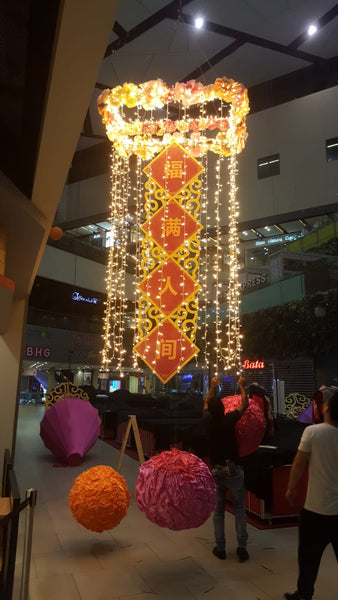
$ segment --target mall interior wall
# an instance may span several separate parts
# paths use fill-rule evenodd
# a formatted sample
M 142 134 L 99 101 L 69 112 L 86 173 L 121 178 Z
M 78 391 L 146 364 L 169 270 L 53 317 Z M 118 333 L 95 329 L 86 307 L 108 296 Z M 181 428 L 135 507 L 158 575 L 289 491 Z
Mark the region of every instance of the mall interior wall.
M 238 179 L 240 208 L 240 221 L 246 221 L 286 214 L 290 212 L 298 211 L 301 218 L 301 210 L 338 203 L 338 161 L 327 162 L 326 155 L 325 141 L 338 136 L 337 108 L 338 103 L 338 86 L 247 116 L 248 139 L 244 150 L 239 157 L 239 175 Z M 280 174 L 258 180 L 257 173 L 257 160 L 278 153 L 280 157 Z
M 98 292 L 105 293 L 106 291 L 105 283 L 106 273 L 106 266 L 102 264 L 76 255 L 54 247 L 47 245 L 38 270 L 38 275 L 47 278 L 77 286 Z M 133 278 L 131 274 L 126 273 L 126 294 L 128 298 L 133 299 L 134 295 L 133 288 Z

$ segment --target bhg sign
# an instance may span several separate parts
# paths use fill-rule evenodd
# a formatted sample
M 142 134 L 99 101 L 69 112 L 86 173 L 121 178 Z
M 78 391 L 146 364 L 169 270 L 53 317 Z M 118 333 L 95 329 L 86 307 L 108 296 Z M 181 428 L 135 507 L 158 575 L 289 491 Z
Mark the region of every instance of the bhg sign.
M 38 326 L 28 326 L 26 330 L 25 349 L 25 360 L 36 361 L 52 361 L 58 363 L 70 363 L 79 365 L 100 364 L 100 351 L 102 347 L 102 339 L 100 335 L 77 332 L 76 331 L 42 327 Z
M 27 347 L 26 345 L 25 356 L 26 358 L 35 359 L 49 359 L 51 356 L 51 348 L 49 347 L 35 346 L 28 345 Z

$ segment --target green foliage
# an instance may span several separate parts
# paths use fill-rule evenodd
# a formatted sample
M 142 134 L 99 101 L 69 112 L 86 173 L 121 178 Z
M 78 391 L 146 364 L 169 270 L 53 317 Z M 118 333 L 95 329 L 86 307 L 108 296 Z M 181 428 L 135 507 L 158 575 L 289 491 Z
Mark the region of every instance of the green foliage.
M 338 328 L 338 293 L 336 289 L 328 292 L 321 292 L 297 301 L 242 316 L 243 354 L 247 356 L 256 356 L 273 359 L 290 359 L 298 357 L 310 357 L 319 352 L 329 352 L 338 348 L 337 334 Z M 315 307 L 325 308 L 325 316 L 317 317 Z

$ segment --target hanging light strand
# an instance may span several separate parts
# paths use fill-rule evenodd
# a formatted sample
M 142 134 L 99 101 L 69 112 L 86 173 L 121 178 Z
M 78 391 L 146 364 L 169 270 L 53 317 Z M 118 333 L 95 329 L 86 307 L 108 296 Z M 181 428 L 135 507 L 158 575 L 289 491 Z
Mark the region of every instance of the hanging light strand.
M 104 347 L 102 351 L 101 371 L 107 372 L 112 361 L 116 358 L 118 370 L 123 377 L 122 367 L 125 351 L 123 345 L 123 337 L 125 326 L 124 322 L 126 307 L 125 280 L 127 257 L 128 225 L 129 165 L 128 160 L 120 157 L 116 152 L 112 150 L 111 159 L 111 206 L 110 217 L 111 221 L 110 244 L 106 277 L 106 289 L 107 295 L 103 331 Z
M 141 211 L 143 194 L 142 183 L 142 160 L 138 155 L 137 159 L 136 174 L 136 199 L 135 222 L 135 267 L 134 290 L 134 330 L 133 346 L 134 348 L 140 339 L 139 324 L 140 319 L 138 306 L 140 297 L 138 286 L 141 280 L 141 245 L 142 241 L 141 234 Z M 133 356 L 133 367 L 138 370 L 138 356 L 134 351 Z
M 111 319 L 114 313 L 116 298 L 116 280 L 115 276 L 116 260 L 115 254 L 116 224 L 115 218 L 117 190 L 118 188 L 118 166 L 121 160 L 118 154 L 112 148 L 111 157 L 111 194 L 110 217 L 111 228 L 109 237 L 110 241 L 110 245 L 108 253 L 108 259 L 105 282 L 107 297 L 105 305 L 105 309 L 103 325 L 103 334 L 104 346 L 102 352 L 101 370 L 105 372 L 109 371 L 109 367 L 114 355 L 115 344 L 114 341 L 115 329 Z
M 229 255 L 229 278 L 227 300 L 226 346 L 222 351 L 225 371 L 235 369 L 238 375 L 241 369 L 241 345 L 240 310 L 239 258 L 239 240 L 238 229 L 239 207 L 237 196 L 237 187 L 236 183 L 237 169 L 236 137 L 233 111 L 231 108 L 229 120 L 232 152 L 229 158 Z

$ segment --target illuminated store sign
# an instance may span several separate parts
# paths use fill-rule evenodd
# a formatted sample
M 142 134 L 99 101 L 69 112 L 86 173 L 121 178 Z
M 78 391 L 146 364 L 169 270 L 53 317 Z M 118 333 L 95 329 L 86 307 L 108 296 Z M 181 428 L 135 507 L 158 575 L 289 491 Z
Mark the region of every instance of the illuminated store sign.
M 97 304 L 99 301 L 99 299 L 95 297 L 85 297 L 81 295 L 78 291 L 74 291 L 72 295 L 72 300 L 75 301 L 84 302 L 88 303 Z
M 33 346 L 26 346 L 25 355 L 28 358 L 45 358 L 47 359 L 51 357 L 51 348 L 49 347 Z
M 256 287 L 267 282 L 267 274 L 265 273 L 260 273 L 253 277 L 242 283 L 243 290 L 244 289 L 250 288 L 252 287 Z
M 262 361 L 257 360 L 255 361 L 250 361 L 247 359 L 246 359 L 243 364 L 243 369 L 261 369 L 265 368 L 265 363 Z
M 299 238 L 299 237 L 303 237 L 303 235 L 295 235 L 287 234 L 280 236 L 276 237 L 272 237 L 264 240 L 259 240 L 255 241 L 255 246 L 260 246 L 264 245 L 265 246 L 269 244 L 274 244 L 286 242 L 291 242 Z

